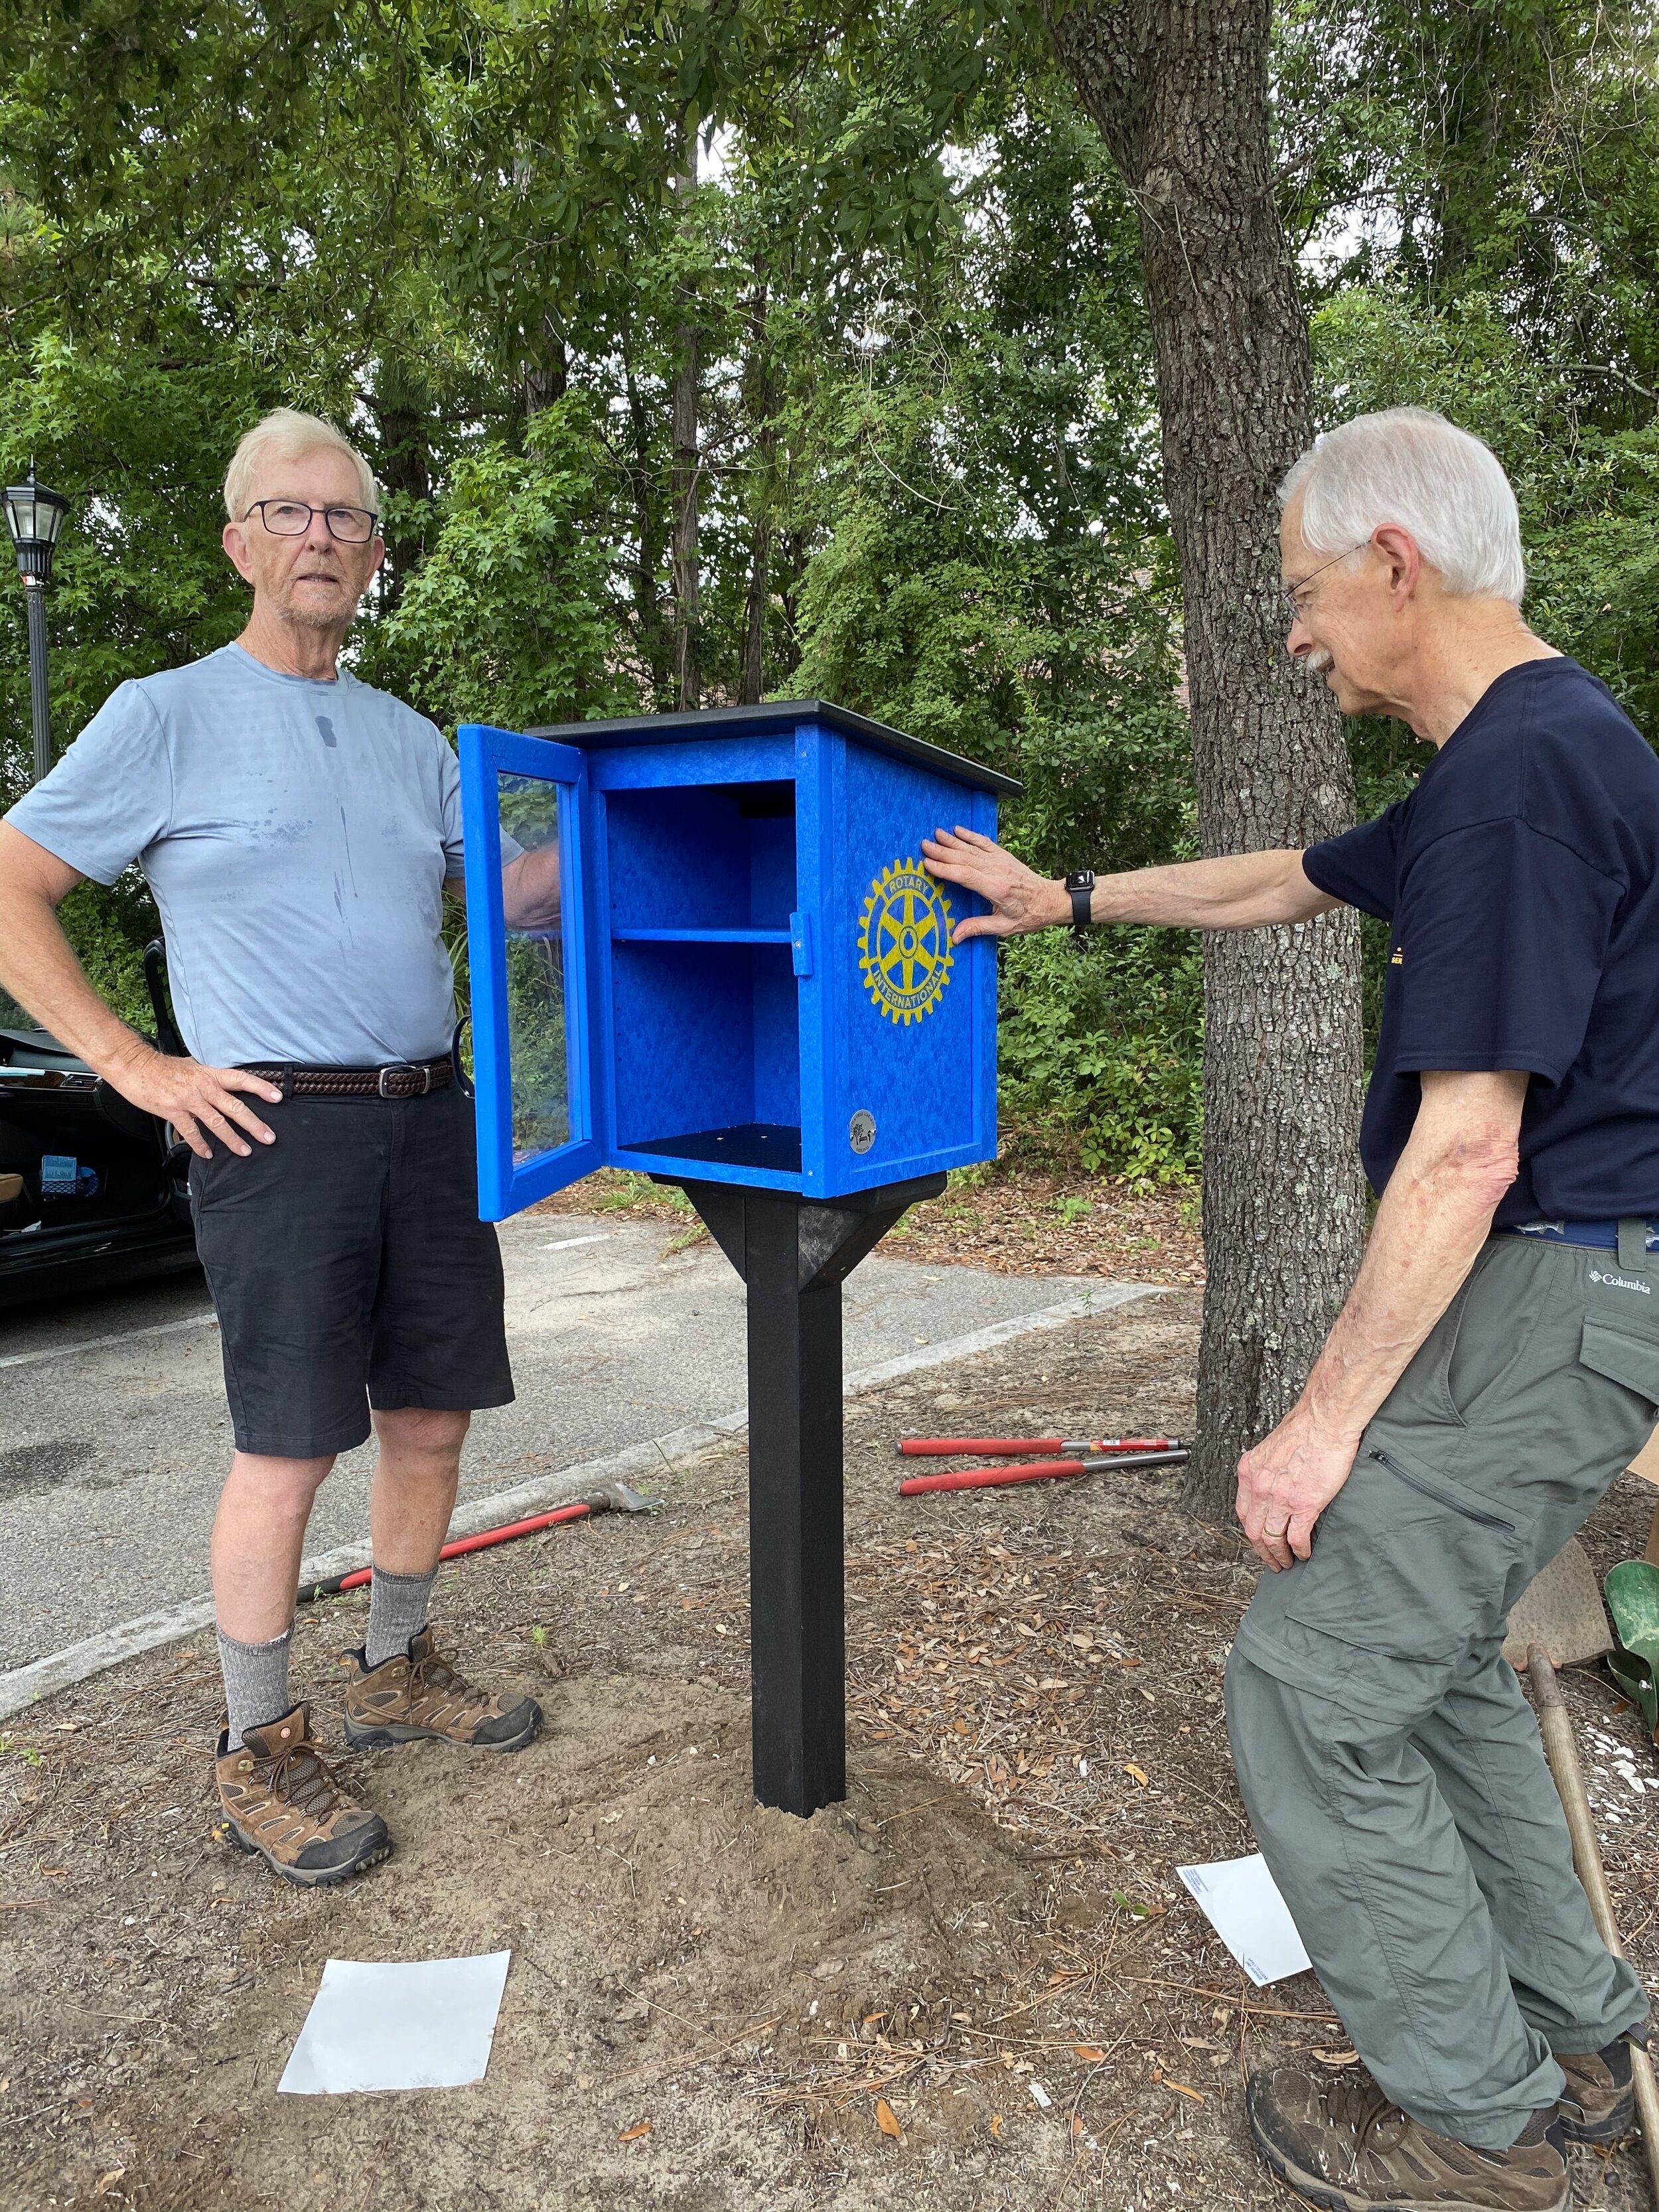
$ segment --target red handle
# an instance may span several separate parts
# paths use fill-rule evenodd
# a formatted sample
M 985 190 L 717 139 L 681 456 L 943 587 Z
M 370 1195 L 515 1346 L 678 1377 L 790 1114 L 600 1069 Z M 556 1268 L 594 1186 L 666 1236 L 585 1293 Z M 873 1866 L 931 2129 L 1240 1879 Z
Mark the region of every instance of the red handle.
M 446 1560 L 536 1532 L 553 1525 L 590 1516 L 592 1509 L 585 1504 L 575 1504 L 449 1542 L 441 1547 L 440 1559 Z M 336 1587 L 343 1593 L 368 1584 L 372 1579 L 372 1569 L 364 1568 L 342 1577 Z
M 1005 1486 L 1052 1478 L 1080 1475 L 1087 1471 L 1084 1464 L 1073 1459 L 1034 1462 L 1028 1465 L 950 1472 L 908 1478 L 899 1485 L 899 1495 L 905 1497 L 931 1492 Z
M 1137 1450 L 1164 1450 L 1181 1448 L 1180 1440 L 1170 1438 L 1117 1438 L 1070 1440 L 1056 1437 L 1027 1438 L 916 1438 L 902 1439 L 897 1449 L 902 1456 L 1015 1454 L 1029 1451 L 1086 1451 L 1103 1453 Z
M 1114 1469 L 1184 1462 L 1189 1455 L 1185 1446 L 1173 1446 L 1167 1449 L 1133 1453 L 1127 1451 L 1103 1461 L 1088 1462 L 1069 1459 L 1034 1462 L 1020 1466 L 960 1470 L 905 1479 L 898 1487 L 902 1498 L 933 1492 L 993 1487 L 1038 1480 L 1091 1473 L 1099 1468 Z
M 898 1453 L 903 1456 L 934 1456 L 963 1454 L 990 1455 L 1000 1454 L 1017 1454 L 1032 1450 L 1054 1452 L 1063 1449 L 1064 1439 L 1059 1437 L 1028 1438 L 1018 1439 L 999 1438 L 906 1438 L 898 1444 Z

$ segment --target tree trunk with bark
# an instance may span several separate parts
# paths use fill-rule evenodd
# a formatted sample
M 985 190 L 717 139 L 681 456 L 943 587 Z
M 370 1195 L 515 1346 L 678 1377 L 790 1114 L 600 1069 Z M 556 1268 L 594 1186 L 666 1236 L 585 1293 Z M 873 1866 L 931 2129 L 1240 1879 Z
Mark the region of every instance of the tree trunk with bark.
M 633 496 L 635 517 L 635 553 L 631 566 L 635 636 L 650 675 L 652 702 L 656 706 L 670 693 L 673 663 L 672 625 L 665 622 L 662 568 L 665 535 L 659 497 L 660 484 L 655 441 L 660 425 L 635 371 L 632 354 L 637 335 L 625 321 L 619 339 L 629 433 L 625 474 Z
M 380 435 L 380 477 L 385 490 L 424 503 L 431 499 L 432 483 L 430 401 L 428 393 L 395 364 L 384 364 L 372 404 Z M 382 523 L 387 553 L 380 586 L 380 604 L 387 613 L 397 607 L 407 583 L 425 557 L 424 518 L 395 514 Z
M 766 630 L 771 590 L 770 565 L 774 527 L 772 506 L 778 437 L 775 414 L 780 395 L 775 366 L 769 353 L 768 324 L 769 288 L 763 276 L 758 276 L 749 302 L 750 349 L 742 385 L 755 426 L 750 499 L 750 570 L 746 601 L 740 704 L 759 703 L 764 696 Z
M 1160 399 L 1165 495 L 1180 561 L 1200 836 L 1206 855 L 1306 845 L 1341 830 L 1352 820 L 1352 780 L 1339 717 L 1322 686 L 1289 660 L 1277 591 L 1276 483 L 1311 437 L 1311 367 L 1307 327 L 1273 191 L 1267 122 L 1271 0 L 1085 0 L 1050 15 L 1057 53 L 1106 142 L 1136 204 Z M 1364 1243 L 1366 1204 L 1355 1146 L 1362 1072 L 1358 917 L 1344 908 L 1308 924 L 1206 938 L 1204 1231 L 1207 1261 L 1195 1441 L 1187 1502 L 1216 1516 L 1231 1506 L 1236 1460 L 1291 1406 L 1349 1286 Z
M 673 453 L 672 575 L 675 611 L 674 640 L 676 699 L 680 709 L 695 709 L 702 703 L 698 641 L 700 608 L 700 489 L 699 408 L 702 332 L 697 321 L 696 283 L 689 278 L 681 285 L 673 344 L 675 362 L 672 400 Z M 687 223 L 697 179 L 697 123 L 693 111 L 686 117 L 683 173 L 676 181 L 683 198 Z
M 779 603 L 781 618 L 775 654 L 778 678 L 781 682 L 793 676 L 802 659 L 800 595 L 809 560 L 808 535 L 805 530 L 787 528 L 776 532 L 770 563 L 771 588 Z
M 528 421 L 566 396 L 568 387 L 568 367 L 567 349 L 550 317 L 544 316 L 542 322 L 543 349 L 540 357 L 526 362 L 522 373 L 522 397 L 525 414 Z

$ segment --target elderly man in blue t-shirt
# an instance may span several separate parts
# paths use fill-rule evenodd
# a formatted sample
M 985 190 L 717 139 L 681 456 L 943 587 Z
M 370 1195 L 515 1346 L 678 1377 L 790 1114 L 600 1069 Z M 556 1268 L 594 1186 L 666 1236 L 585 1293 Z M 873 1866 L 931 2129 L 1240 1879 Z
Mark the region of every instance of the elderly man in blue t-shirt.
M 217 1313 L 236 1449 L 212 1532 L 212 1576 L 228 1709 L 216 1773 L 232 1837 L 286 1880 L 306 1887 L 343 1880 L 391 1848 L 383 1820 L 346 1793 L 323 1761 L 287 1683 L 289 1637 L 304 1534 L 314 1495 L 338 1453 L 379 1437 L 370 1512 L 374 1571 L 368 1629 L 346 1694 L 347 1740 L 365 1748 L 431 1737 L 477 1748 L 515 1750 L 540 1726 L 537 1704 L 477 1688 L 439 1650 L 426 1616 L 471 1410 L 512 1400 L 496 1235 L 477 1218 L 471 1115 L 452 1079 L 453 974 L 441 936 L 442 890 L 463 874 L 457 763 L 432 724 L 338 665 L 339 651 L 383 554 L 373 471 L 330 423 L 283 409 L 243 438 L 227 475 L 225 550 L 253 591 L 240 639 L 191 665 L 121 685 L 48 775 L 0 822 L 0 983 L 125 1097 L 172 1124 L 191 1149 L 191 1196 L 199 1249 Z M 82 876 L 110 884 L 137 859 L 164 920 L 174 1006 L 191 1058 L 164 1057 L 121 1023 L 91 988 L 57 921 L 55 906 Z M 504 872 L 512 919 L 532 928 L 557 921 L 557 852 L 514 848 Z
M 1366 2070 L 1280 2067 L 1252 2076 L 1247 2104 L 1254 2140 L 1273 2172 L 1313 2203 L 1348 2212 L 1431 2204 L 1440 2212 L 1567 2212 L 1566 2137 L 1607 2145 L 1632 2127 L 1629 2035 L 1648 2011 L 1643 1988 L 1597 1938 L 1528 1707 L 1500 1649 L 1512 1601 L 1571 1535 L 1653 1427 L 1659 1403 L 1659 760 L 1601 684 L 1530 632 L 1518 612 L 1525 579 L 1515 497 L 1492 453 L 1436 415 L 1402 409 L 1351 422 L 1301 458 L 1282 487 L 1281 553 L 1292 652 L 1324 676 L 1344 712 L 1396 714 L 1437 750 L 1411 794 L 1377 819 L 1305 852 L 1262 852 L 1062 885 L 1044 881 L 973 831 L 939 832 L 925 848 L 933 872 L 993 902 L 957 937 L 1093 921 L 1233 929 L 1300 922 L 1345 902 L 1389 925 L 1386 1000 L 1360 1146 L 1379 1204 L 1360 1274 L 1295 1407 L 1239 1464 L 1238 1515 L 1267 1569 L 1240 1628 L 1228 1670 L 1228 1717 L 1242 1791 L 1264 1853 Z

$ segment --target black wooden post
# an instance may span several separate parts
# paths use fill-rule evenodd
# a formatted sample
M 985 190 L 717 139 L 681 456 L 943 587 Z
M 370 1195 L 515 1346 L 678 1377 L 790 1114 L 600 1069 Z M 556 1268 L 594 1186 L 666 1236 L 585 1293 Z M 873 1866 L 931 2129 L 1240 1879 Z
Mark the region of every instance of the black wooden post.
M 757 1800 L 805 1817 L 846 1796 L 841 1284 L 913 1202 L 939 1194 L 946 1179 L 938 1174 L 825 1203 L 740 1186 L 685 1181 L 681 1185 L 747 1285 L 753 1777 Z

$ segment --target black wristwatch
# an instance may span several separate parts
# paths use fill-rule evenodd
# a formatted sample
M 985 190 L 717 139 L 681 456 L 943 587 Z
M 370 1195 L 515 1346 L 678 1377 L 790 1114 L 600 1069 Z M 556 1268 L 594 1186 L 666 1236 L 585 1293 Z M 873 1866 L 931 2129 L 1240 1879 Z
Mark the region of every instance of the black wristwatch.
M 1073 917 L 1073 926 L 1075 940 L 1080 945 L 1084 941 L 1085 934 L 1092 923 L 1091 900 L 1097 878 L 1094 871 L 1085 869 L 1069 873 L 1065 879 L 1065 889 L 1070 896 Z

